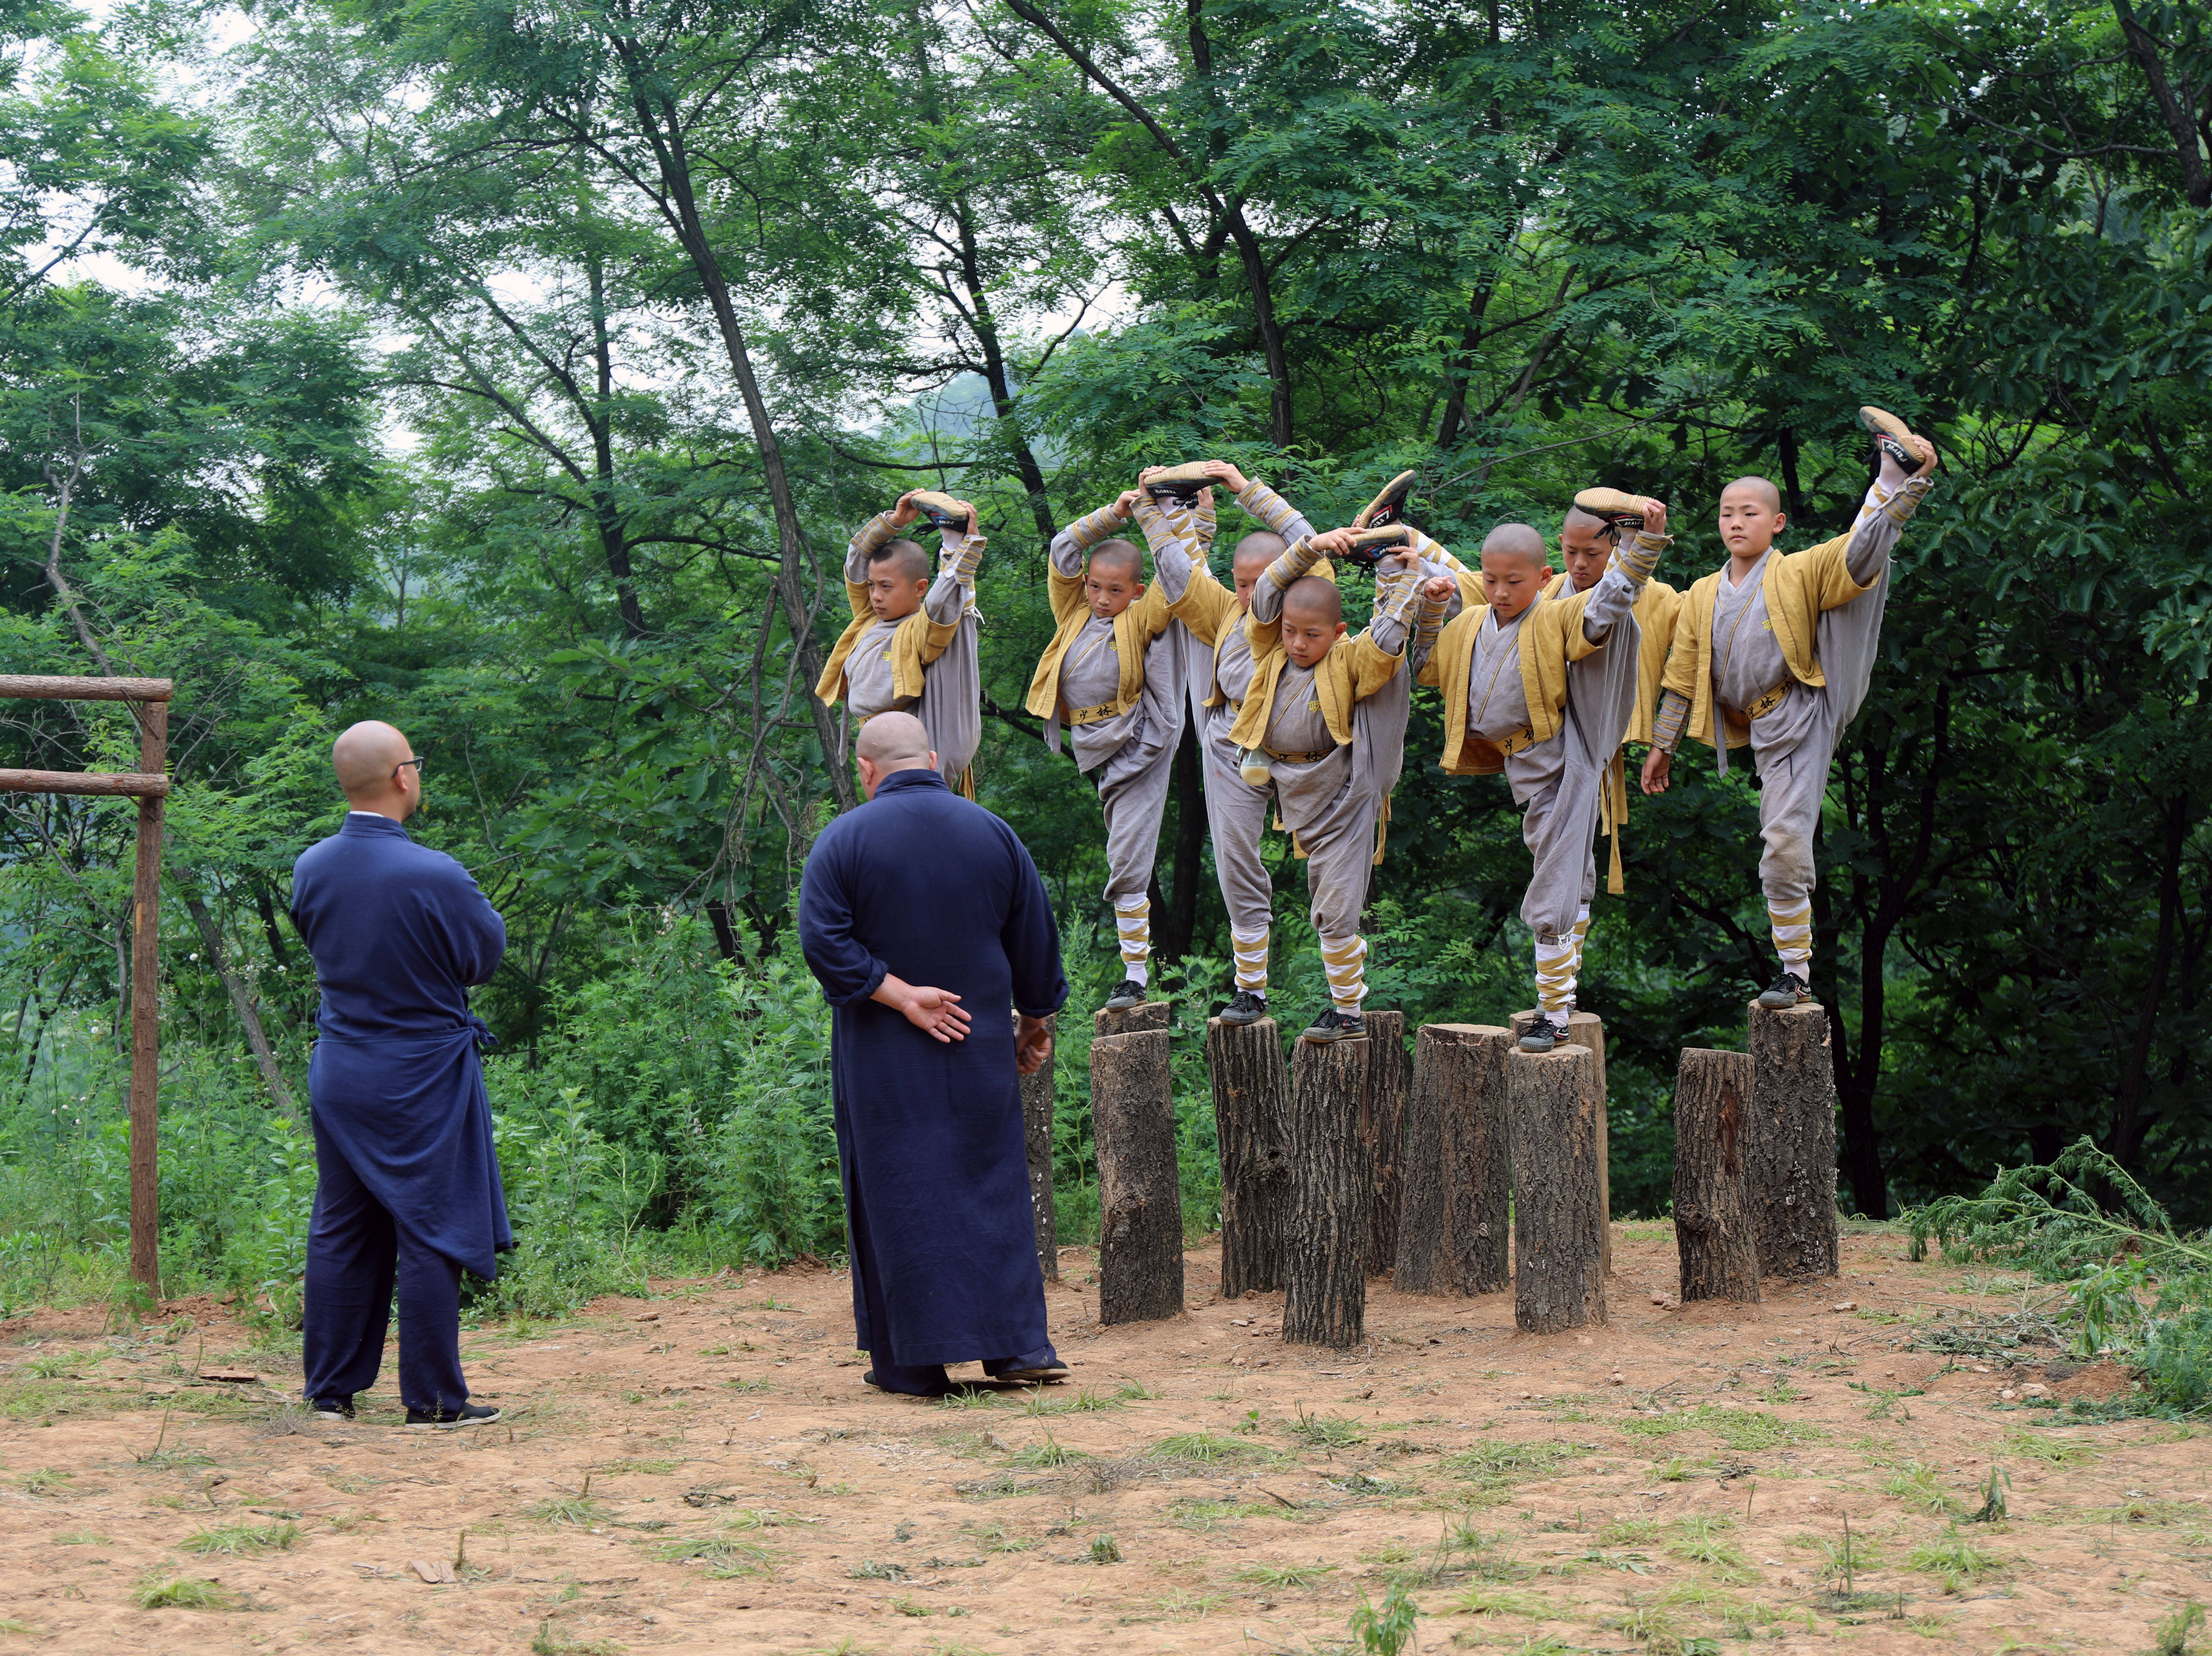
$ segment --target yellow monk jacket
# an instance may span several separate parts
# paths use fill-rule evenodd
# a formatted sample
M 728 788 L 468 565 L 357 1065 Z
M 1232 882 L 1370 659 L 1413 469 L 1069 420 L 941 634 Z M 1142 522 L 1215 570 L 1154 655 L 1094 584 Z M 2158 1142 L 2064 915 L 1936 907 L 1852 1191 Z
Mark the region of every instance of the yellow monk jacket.
M 1852 579 L 1845 559 L 1850 537 L 1848 533 L 1799 553 L 1770 555 L 1762 570 L 1762 589 L 1770 622 L 1792 677 L 1810 687 L 1822 687 L 1826 682 L 1814 655 L 1819 614 L 1847 603 L 1872 589 Z M 1724 567 L 1695 582 L 1679 599 L 1674 634 L 1661 688 L 1681 695 L 1692 707 L 1685 734 L 1714 746 L 1713 622 Z M 1726 724 L 1726 741 L 1731 749 L 1748 744 L 1750 731 Z M 1650 719 L 1639 710 L 1648 740 Z
M 1636 702 L 1624 743 L 1650 743 L 1665 667 L 1684 595 L 1666 583 L 1649 579 L 1633 609 L 1640 635 Z M 1545 589 L 1547 600 L 1558 596 L 1568 578 L 1563 572 Z
M 888 646 L 893 669 L 895 694 L 902 697 L 918 697 L 922 694 L 924 670 L 941 655 L 957 633 L 958 622 L 941 624 L 932 620 L 925 609 L 920 608 L 900 622 Z M 876 619 L 869 602 L 869 587 L 848 581 L 846 586 L 853 616 L 834 648 L 815 690 L 817 700 L 833 706 L 845 696 L 847 683 L 846 664 L 853 649 Z
M 1233 590 L 1222 585 L 1207 567 L 1196 565 L 1182 597 L 1169 607 L 1170 616 L 1214 652 L 1216 658 L 1232 627 L 1247 622 L 1249 613 L 1237 605 Z M 1308 573 L 1312 577 L 1334 581 L 1335 576 L 1330 560 L 1318 561 Z M 1228 701 L 1216 678 L 1213 693 L 1203 704 L 1208 707 L 1224 706 Z M 1272 635 L 1279 638 L 1279 624 Z
M 1068 577 L 1048 568 L 1048 591 L 1058 628 L 1041 657 L 1024 704 L 1027 711 L 1040 719 L 1050 719 L 1058 709 L 1060 668 L 1066 652 L 1091 616 L 1081 576 Z M 1148 646 L 1165 631 L 1172 618 L 1160 585 L 1156 579 L 1113 621 L 1113 641 L 1121 676 L 1114 712 L 1120 713 L 1136 703 L 1145 686 L 1145 656 Z
M 1336 745 L 1347 746 L 1352 738 L 1355 703 L 1382 689 L 1404 664 L 1404 657 L 1385 653 L 1364 629 L 1359 634 L 1339 637 L 1315 667 L 1314 683 L 1322 717 Z M 1283 673 L 1290 661 L 1280 644 L 1280 621 L 1269 624 L 1248 616 L 1247 628 L 1255 656 L 1255 676 L 1229 739 L 1239 748 L 1261 747 Z
M 1557 601 L 1536 601 L 1525 613 L 1516 637 L 1519 668 L 1534 741 L 1550 740 L 1560 729 L 1567 691 L 1566 668 L 1601 647 L 1586 640 L 1582 624 L 1589 594 L 1578 592 Z M 1453 775 L 1494 773 L 1503 768 L 1503 762 L 1470 757 L 1466 752 L 1470 678 L 1478 633 L 1491 615 L 1487 604 L 1468 607 L 1445 626 L 1420 673 L 1419 682 L 1441 688 L 1447 724 L 1442 767 Z

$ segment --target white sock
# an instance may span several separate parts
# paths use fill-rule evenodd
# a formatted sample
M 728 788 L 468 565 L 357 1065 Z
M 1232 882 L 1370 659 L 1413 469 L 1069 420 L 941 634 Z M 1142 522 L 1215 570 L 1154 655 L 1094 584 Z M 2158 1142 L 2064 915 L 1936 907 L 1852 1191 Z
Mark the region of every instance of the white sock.
M 1358 1013 L 1367 991 L 1364 978 L 1364 964 L 1368 949 L 1363 937 L 1356 935 L 1343 938 L 1319 937 L 1321 951 L 1334 1004 L 1340 1013 Z
M 1141 986 L 1148 983 L 1149 942 L 1149 899 L 1141 896 L 1116 902 L 1115 914 L 1120 950 L 1127 980 Z
M 1577 983 L 1576 965 L 1578 949 L 1574 933 L 1547 938 L 1539 935 L 1534 943 L 1535 983 L 1539 1009 L 1554 1023 L 1564 1022 L 1573 1006 Z
M 1269 929 L 1263 927 L 1250 934 L 1231 931 L 1232 952 L 1235 964 L 1235 987 L 1264 999 L 1267 994 Z
M 1769 904 L 1770 924 L 1773 943 L 1784 969 L 1808 984 L 1812 951 L 1811 910 L 1808 901 L 1791 912 L 1784 912 Z

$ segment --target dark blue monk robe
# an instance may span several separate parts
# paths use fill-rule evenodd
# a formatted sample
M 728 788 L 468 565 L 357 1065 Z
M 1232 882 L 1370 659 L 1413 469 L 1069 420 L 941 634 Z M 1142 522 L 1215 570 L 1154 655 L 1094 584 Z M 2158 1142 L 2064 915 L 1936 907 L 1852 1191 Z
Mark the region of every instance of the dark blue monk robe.
M 1050 1357 L 1034 1235 L 1012 1010 L 1042 1018 L 1059 1010 L 1067 993 L 1050 901 L 1020 840 L 1003 820 L 948 790 L 937 770 L 915 768 L 885 776 L 871 802 L 833 821 L 816 841 L 805 866 L 798 926 L 806 959 L 834 1009 L 834 1113 L 847 1206 L 859 1348 L 870 1351 L 879 1385 L 908 1391 L 888 1373 L 982 1358 L 994 1369 Z M 957 993 L 971 1020 L 964 1041 L 943 1043 L 869 998 L 888 975 Z
M 322 996 L 308 1083 L 319 1177 L 309 1235 L 304 1344 L 310 1398 L 344 1398 L 374 1382 L 396 1277 L 400 1299 L 401 1395 L 410 1408 L 453 1410 L 465 1399 L 458 1357 L 458 1282 L 462 1267 L 487 1279 L 496 1275 L 495 1253 L 512 1246 L 477 1043 L 489 1034 L 468 1008 L 466 989 L 489 980 L 505 951 L 504 923 L 465 869 L 448 855 L 416 844 L 395 821 L 351 812 L 338 833 L 305 851 L 295 864 L 292 916 L 313 958 Z

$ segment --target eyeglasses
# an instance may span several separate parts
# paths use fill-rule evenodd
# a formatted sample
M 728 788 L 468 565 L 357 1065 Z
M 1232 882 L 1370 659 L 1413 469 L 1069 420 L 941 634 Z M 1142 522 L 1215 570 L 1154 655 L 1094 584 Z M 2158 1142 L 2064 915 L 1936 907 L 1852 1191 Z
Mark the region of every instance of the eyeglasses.
M 411 767 L 416 770 L 418 782 L 422 774 L 422 770 L 424 761 L 422 756 L 416 756 L 400 762 L 394 769 L 392 774 L 393 780 L 398 781 L 400 772 Z

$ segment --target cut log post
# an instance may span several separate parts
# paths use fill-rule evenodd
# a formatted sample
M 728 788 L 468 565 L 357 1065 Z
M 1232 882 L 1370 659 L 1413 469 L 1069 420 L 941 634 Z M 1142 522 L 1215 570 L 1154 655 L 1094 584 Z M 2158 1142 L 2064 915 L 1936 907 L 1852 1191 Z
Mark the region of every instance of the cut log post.
M 1094 1034 L 1098 1037 L 1156 1030 L 1165 1031 L 1170 1028 L 1170 1003 L 1164 1001 L 1147 1001 L 1134 1007 L 1118 1010 L 1101 1009 L 1094 1013 Z
M 1094 1147 L 1098 1168 L 1100 1210 L 1099 1312 L 1102 1324 L 1173 1317 L 1183 1309 L 1183 1237 L 1170 1065 L 1170 1037 L 1164 1027 L 1096 1038 L 1091 1049 Z
M 1371 1277 L 1394 1270 L 1400 1223 L 1406 1127 L 1405 1119 L 1411 1069 L 1404 1042 L 1404 1013 L 1395 1010 L 1369 1011 L 1365 1016 L 1370 1048 L 1370 1071 L 1363 1131 L 1373 1168 L 1370 1241 L 1365 1268 Z
M 1509 1029 L 1490 1026 L 1434 1023 L 1419 1030 L 1407 1109 L 1408 1128 L 1394 1285 L 1400 1292 L 1466 1295 L 1503 1291 L 1511 1282 L 1509 1268 L 1510 1163 L 1505 1061 L 1516 1039 Z
M 1289 1121 L 1289 1198 L 1285 1210 L 1282 1265 L 1285 1301 L 1282 1331 L 1285 1343 L 1348 1349 L 1364 1338 L 1365 1260 L 1371 1228 L 1372 1169 L 1360 1131 L 1371 1068 L 1371 1041 L 1299 1042 L 1292 1060 L 1292 1101 Z
M 1759 1254 L 1746 1174 L 1754 1067 L 1749 1055 L 1727 1051 L 1686 1048 L 1681 1051 L 1674 1101 L 1674 1221 L 1678 1241 L 1680 1300 L 1685 1302 L 1713 1298 L 1748 1303 L 1761 1299 Z
M 1592 1052 L 1598 1105 L 1599 1174 L 1601 1204 L 1604 1223 L 1601 1251 L 1602 1269 L 1608 1277 L 1612 1272 L 1610 1248 L 1609 1144 L 1605 1034 L 1601 1020 L 1595 1015 L 1575 1010 L 1571 1014 L 1567 1044 L 1583 1046 Z M 1532 1010 L 1512 1014 L 1511 1027 L 1516 1038 L 1523 1034 L 1538 1014 Z
M 1514 1197 L 1516 1320 L 1523 1331 L 1547 1334 L 1607 1321 L 1607 1311 L 1601 1258 L 1599 1121 L 1594 1057 L 1588 1048 L 1567 1044 L 1544 1054 L 1510 1052 L 1506 1065 Z
M 1760 1267 L 1765 1275 L 1796 1279 L 1835 1276 L 1839 1262 L 1835 1200 L 1835 1094 L 1827 1012 L 1819 1003 L 1808 1001 L 1789 1010 L 1749 1009 L 1749 1050 L 1753 1069 L 1747 1177 Z
M 1276 1022 L 1268 1017 L 1244 1025 L 1231 1025 L 1213 1017 L 1207 1025 L 1207 1054 L 1221 1171 L 1221 1297 L 1226 1300 L 1280 1288 L 1283 1211 L 1288 1192 L 1289 1157 L 1285 1139 L 1291 1089 Z
M 1035 1241 L 1042 1277 L 1049 1283 L 1058 1281 L 1056 1226 L 1053 1182 L 1056 1053 L 1035 1074 L 1019 1077 Z M 1057 1016 L 1046 1018 L 1046 1028 L 1056 1040 Z M 1014 1014 L 1014 1025 L 1018 1033 L 1021 1015 Z

